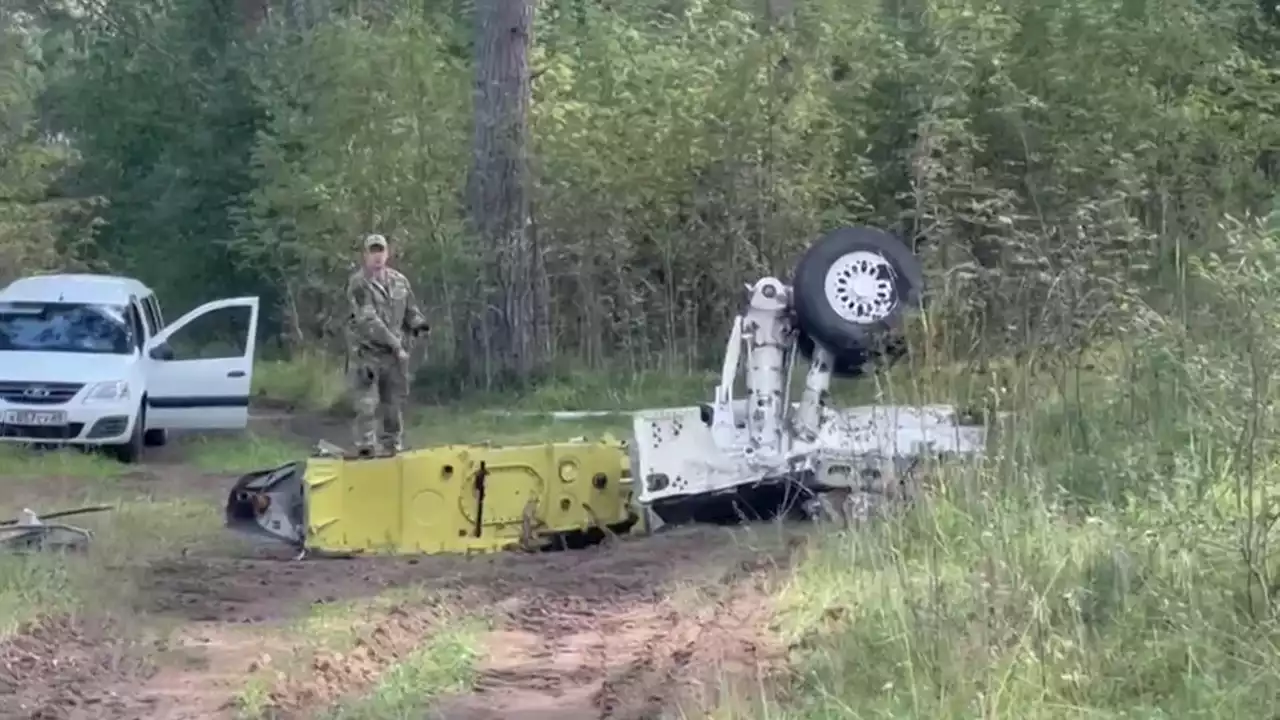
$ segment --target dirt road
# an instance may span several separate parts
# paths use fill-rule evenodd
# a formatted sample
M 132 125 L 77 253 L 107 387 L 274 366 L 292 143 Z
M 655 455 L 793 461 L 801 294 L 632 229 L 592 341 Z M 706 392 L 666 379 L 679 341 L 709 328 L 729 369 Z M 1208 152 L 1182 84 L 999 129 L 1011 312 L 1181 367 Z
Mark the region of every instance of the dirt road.
M 264 707 L 271 717 L 317 717 L 344 698 L 360 694 L 462 612 L 486 620 L 472 691 L 435 701 L 434 715 L 451 720 L 652 718 L 680 704 L 705 705 L 737 677 L 751 682 L 778 659 L 769 634 L 768 582 L 791 555 L 797 538 L 777 528 L 748 530 L 698 526 L 581 551 L 529 555 L 294 561 L 287 550 L 266 547 L 230 552 L 215 547 L 177 548 L 163 559 L 120 571 L 135 584 L 133 618 L 49 618 L 0 643 L 0 718 L 83 720 L 235 718 L 235 699 L 251 675 L 297 652 L 276 631 L 309 612 L 414 586 L 415 598 L 389 602 L 361 627 L 354 645 L 344 651 L 310 652 L 305 672 L 280 673 L 266 686 Z M 213 483 L 205 476 L 190 492 L 219 503 L 233 479 Z M 178 466 L 171 456 L 165 460 L 168 487 Z

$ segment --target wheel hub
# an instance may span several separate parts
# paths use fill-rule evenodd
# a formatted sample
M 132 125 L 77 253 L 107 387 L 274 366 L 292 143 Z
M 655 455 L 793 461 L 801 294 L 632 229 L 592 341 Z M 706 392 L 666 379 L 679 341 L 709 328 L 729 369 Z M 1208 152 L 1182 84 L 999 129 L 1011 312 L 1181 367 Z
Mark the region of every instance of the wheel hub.
M 859 324 L 868 324 L 882 320 L 891 314 L 897 302 L 894 284 L 894 270 L 887 260 L 879 254 L 863 251 L 857 251 L 843 256 L 833 263 L 825 277 L 825 292 L 827 300 L 833 310 L 844 320 Z

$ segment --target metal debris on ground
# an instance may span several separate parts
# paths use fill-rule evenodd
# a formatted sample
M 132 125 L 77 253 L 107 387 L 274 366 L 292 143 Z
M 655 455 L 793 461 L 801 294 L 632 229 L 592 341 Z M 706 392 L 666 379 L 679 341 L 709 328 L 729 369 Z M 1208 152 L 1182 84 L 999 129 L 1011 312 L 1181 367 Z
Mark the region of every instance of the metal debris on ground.
M 91 543 L 93 536 L 91 531 L 71 525 L 47 522 L 54 519 L 113 510 L 115 506 L 99 505 L 54 512 L 42 517 L 29 508 L 24 508 L 18 518 L 0 521 L 0 547 L 7 551 L 20 553 L 51 550 L 72 551 L 84 550 Z

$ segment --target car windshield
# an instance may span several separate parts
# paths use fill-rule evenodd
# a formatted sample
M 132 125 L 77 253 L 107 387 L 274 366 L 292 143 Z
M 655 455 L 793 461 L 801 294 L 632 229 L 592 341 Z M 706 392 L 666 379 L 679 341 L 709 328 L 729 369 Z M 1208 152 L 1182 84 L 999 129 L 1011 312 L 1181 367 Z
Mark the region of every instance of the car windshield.
M 33 302 L 0 302 L 0 351 L 29 351 L 104 354 L 132 354 L 134 347 L 133 335 L 123 306 L 93 304 Z

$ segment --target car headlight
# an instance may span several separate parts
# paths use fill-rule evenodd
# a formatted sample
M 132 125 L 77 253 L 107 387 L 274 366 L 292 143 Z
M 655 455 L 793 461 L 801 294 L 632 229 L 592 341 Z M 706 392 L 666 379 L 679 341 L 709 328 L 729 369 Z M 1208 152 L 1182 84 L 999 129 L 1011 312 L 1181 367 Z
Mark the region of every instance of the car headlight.
M 90 387 L 89 391 L 85 397 L 84 402 L 115 401 L 125 400 L 129 398 L 129 387 L 126 381 L 111 381 L 97 383 Z

